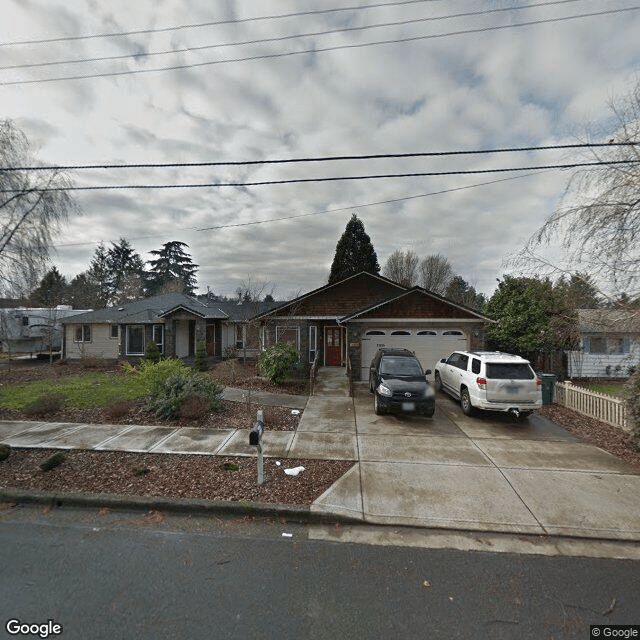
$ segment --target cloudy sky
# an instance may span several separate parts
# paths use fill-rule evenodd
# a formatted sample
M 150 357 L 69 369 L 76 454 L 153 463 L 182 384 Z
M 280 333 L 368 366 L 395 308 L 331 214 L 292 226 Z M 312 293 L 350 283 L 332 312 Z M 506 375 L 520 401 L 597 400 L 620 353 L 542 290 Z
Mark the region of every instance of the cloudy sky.
M 577 143 L 584 138 L 586 124 L 603 143 L 610 135 L 608 100 L 631 89 L 640 66 L 640 12 L 633 0 L 538 2 L 531 0 L 337 0 L 311 4 L 302 0 L 134 0 L 0 0 L 0 118 L 12 118 L 34 143 L 39 160 L 56 165 L 243 162 L 284 159 L 483 150 Z M 394 249 L 413 250 L 421 257 L 441 252 L 465 280 L 490 296 L 506 267 L 504 258 L 520 248 L 558 204 L 570 172 L 552 170 L 193 188 L 88 190 L 75 192 L 81 213 L 72 217 L 56 244 L 54 263 L 68 279 L 86 269 L 97 244 L 126 238 L 145 260 L 166 241 L 183 240 L 199 267 L 198 288 L 228 295 L 244 280 L 269 281 L 281 299 L 326 283 L 336 244 L 353 212 L 363 221 L 382 265 Z M 470 171 L 565 163 L 576 159 L 575 152 L 551 151 L 295 163 L 73 171 L 75 186 L 220 184 L 371 175 Z

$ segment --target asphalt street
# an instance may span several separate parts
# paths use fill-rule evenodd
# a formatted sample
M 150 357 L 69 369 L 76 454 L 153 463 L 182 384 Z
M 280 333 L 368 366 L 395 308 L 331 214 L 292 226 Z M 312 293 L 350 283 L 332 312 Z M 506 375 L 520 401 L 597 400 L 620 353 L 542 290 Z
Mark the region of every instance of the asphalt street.
M 526 639 L 589 638 L 590 624 L 640 624 L 640 574 L 637 561 L 527 555 L 361 544 L 317 539 L 317 528 L 266 519 L 182 516 L 94 509 L 49 509 L 19 506 L 0 511 L 0 601 L 3 637 L 12 637 L 5 624 L 12 619 L 27 624 L 51 622 L 62 626 L 61 639 L 151 638 L 155 639 L 242 638 L 470 638 L 511 638 Z

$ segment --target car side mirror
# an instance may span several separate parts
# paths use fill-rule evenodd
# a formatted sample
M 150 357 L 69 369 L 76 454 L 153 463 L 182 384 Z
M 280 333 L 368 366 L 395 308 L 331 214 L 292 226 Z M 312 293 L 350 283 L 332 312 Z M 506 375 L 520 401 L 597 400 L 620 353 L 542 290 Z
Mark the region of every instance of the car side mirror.
M 430 375 L 432 374 L 432 370 L 431 369 L 427 369 L 425 372 L 425 377 Z
M 442 358 L 440 361 L 441 363 L 445 363 L 447 362 L 446 358 Z

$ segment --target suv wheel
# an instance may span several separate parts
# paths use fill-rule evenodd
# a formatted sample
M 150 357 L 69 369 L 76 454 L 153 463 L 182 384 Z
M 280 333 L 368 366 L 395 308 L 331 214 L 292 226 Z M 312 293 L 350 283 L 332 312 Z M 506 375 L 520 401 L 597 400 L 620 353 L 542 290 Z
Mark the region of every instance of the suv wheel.
M 460 402 L 462 410 L 465 415 L 470 416 L 473 414 L 473 407 L 471 403 L 469 393 L 467 389 L 463 388 L 460 394 Z
M 385 412 L 381 405 L 379 401 L 378 393 L 374 393 L 374 413 L 377 415 L 384 415 Z
M 440 392 L 441 392 L 443 388 L 439 372 L 435 372 L 435 389 Z

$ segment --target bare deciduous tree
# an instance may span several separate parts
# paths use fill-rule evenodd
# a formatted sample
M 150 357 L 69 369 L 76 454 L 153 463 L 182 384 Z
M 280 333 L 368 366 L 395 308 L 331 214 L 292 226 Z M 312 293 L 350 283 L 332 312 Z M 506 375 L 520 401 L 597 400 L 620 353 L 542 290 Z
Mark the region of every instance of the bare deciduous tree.
M 587 272 L 611 293 L 626 291 L 637 296 L 640 280 L 640 81 L 627 95 L 611 100 L 609 104 L 616 127 L 603 139 L 595 139 L 591 133 L 587 142 L 610 142 L 606 147 L 591 147 L 589 160 L 598 165 L 576 171 L 569 181 L 561 205 L 546 221 L 540 230 L 533 236 L 520 257 L 529 261 L 537 259 L 536 249 L 555 240 L 560 240 L 566 253 L 565 260 L 572 271 L 581 270 Z
M 421 286 L 430 291 L 439 295 L 445 295 L 448 287 L 455 274 L 451 265 L 446 258 L 440 254 L 434 254 L 423 259 L 420 265 Z
M 403 286 L 408 287 L 415 285 L 417 282 L 417 270 L 419 262 L 419 258 L 413 251 L 409 250 L 405 252 L 401 250 L 395 250 L 386 260 L 383 270 L 383 275 L 387 278 Z
M 10 120 L 0 120 L 0 289 L 5 294 L 20 293 L 21 287 L 33 283 L 34 275 L 44 270 L 48 260 L 53 236 L 67 219 L 69 214 L 75 207 L 73 200 L 66 190 L 70 185 L 68 178 L 58 170 L 45 168 L 34 160 L 28 139 L 20 129 Z

